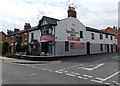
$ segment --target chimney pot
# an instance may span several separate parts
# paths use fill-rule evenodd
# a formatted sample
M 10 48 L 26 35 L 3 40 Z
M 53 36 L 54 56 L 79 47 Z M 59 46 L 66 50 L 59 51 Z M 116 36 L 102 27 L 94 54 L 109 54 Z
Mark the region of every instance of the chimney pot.
M 76 18 L 77 16 L 77 14 L 74 7 L 69 6 L 68 9 L 68 17 L 72 17 Z
M 19 32 L 20 30 L 16 28 L 15 27 L 14 32 Z
M 24 30 L 30 29 L 31 27 L 30 23 L 25 23 L 24 28 Z

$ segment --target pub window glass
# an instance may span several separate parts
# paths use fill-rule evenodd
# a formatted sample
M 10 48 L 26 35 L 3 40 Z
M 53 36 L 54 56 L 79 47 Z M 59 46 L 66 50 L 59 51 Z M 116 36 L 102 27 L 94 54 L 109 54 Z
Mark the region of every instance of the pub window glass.
M 67 41 L 65 41 L 65 51 L 69 51 L 69 42 Z

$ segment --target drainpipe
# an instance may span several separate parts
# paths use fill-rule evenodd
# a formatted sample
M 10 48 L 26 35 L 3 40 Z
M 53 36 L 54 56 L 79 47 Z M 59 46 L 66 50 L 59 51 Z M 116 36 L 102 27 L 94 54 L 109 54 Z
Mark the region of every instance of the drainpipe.
M 56 38 L 54 40 L 54 57 L 56 54 L 55 50 L 56 46 L 55 48 L 56 44 L 55 46 L 55 40 Z M 55 25 L 54 28 L 54 37 L 57 37 L 55 35 Z

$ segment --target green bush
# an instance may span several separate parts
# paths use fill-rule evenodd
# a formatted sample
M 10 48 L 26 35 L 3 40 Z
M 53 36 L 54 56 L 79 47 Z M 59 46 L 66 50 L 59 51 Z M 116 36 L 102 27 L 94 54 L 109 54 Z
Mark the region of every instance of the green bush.
M 2 54 L 5 55 L 8 51 L 9 53 L 9 43 L 6 41 L 5 40 L 2 44 Z
M 21 43 L 18 43 L 16 46 L 16 50 L 17 52 L 21 52 Z
M 0 55 L 2 55 L 2 42 L 0 42 Z
M 25 44 L 21 46 L 21 52 L 27 52 L 29 48 L 29 45 L 27 44 Z

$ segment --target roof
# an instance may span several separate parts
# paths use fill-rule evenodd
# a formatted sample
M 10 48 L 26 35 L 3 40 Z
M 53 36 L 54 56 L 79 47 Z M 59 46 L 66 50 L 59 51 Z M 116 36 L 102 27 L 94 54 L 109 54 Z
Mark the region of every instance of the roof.
M 109 33 L 102 30 L 95 29 L 90 27 L 86 27 L 86 31 L 90 31 L 100 33 L 111 35 L 116 36 L 113 34 Z
M 108 27 L 106 27 L 108 28 L 104 30 L 107 32 L 107 30 L 111 30 L 115 32 L 114 33 L 110 32 L 107 33 L 117 34 L 120 34 L 120 30 L 118 29 L 116 28 L 118 27 L 112 27 L 114 28 Z
M 6 35 L 2 30 L 0 33 L 1 34 Z
M 19 34 L 25 33 L 31 31 L 32 29 L 36 29 L 38 27 L 37 26 L 30 28 L 30 29 L 18 31 L 19 32 L 13 32 L 12 34 L 6 35 L 7 37 L 10 36 L 14 35 Z
M 39 22 L 40 25 L 42 21 L 45 20 L 49 23 L 47 24 L 57 24 L 57 21 L 60 21 L 57 19 L 45 16 L 43 16 L 41 20 Z

